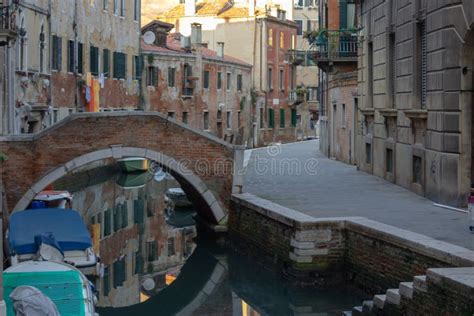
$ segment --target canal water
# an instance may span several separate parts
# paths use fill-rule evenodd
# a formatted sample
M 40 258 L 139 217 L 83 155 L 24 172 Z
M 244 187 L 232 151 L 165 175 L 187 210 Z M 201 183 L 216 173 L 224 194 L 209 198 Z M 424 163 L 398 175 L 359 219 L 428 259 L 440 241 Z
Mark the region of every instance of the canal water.
M 94 176 L 61 183 L 61 189 L 69 189 L 74 196 L 72 207 L 80 212 L 93 233 L 96 247 L 101 259 L 100 277 L 93 279 L 98 295 L 98 311 L 100 315 L 292 315 L 338 315 L 361 303 L 362 298 L 345 289 L 324 289 L 299 288 L 290 284 L 277 274 L 262 267 L 253 260 L 240 254 L 217 242 L 204 240 L 198 236 L 194 221 L 195 211 L 192 206 L 175 207 L 165 192 L 172 188 L 179 188 L 177 181 L 168 174 L 161 173 L 156 176 L 148 172 L 129 174 L 109 170 L 105 172 L 91 172 Z

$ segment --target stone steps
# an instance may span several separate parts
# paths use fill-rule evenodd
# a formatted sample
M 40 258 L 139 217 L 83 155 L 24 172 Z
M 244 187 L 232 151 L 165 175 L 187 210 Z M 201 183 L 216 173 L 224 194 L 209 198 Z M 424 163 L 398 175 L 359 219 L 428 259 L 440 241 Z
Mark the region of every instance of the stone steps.
M 400 296 L 399 289 L 388 289 L 386 293 L 386 301 L 391 304 L 398 305 L 400 304 Z
M 399 294 L 403 297 L 408 299 L 412 299 L 413 295 L 413 282 L 401 282 L 399 286 Z
M 386 296 L 385 294 L 381 294 L 379 295 L 375 295 L 373 299 L 373 303 L 374 307 L 379 308 L 377 309 L 383 310 L 383 309 L 385 305 L 386 300 Z
M 414 291 L 428 292 L 427 291 L 426 275 L 418 275 L 420 276 L 415 276 L 413 282 L 399 282 L 399 288 L 388 289 L 385 294 L 374 295 L 373 301 L 364 301 L 361 306 L 357 306 L 352 309 L 351 315 L 356 316 L 364 316 L 369 315 L 389 313 L 399 310 L 402 299 L 407 300 L 412 300 Z

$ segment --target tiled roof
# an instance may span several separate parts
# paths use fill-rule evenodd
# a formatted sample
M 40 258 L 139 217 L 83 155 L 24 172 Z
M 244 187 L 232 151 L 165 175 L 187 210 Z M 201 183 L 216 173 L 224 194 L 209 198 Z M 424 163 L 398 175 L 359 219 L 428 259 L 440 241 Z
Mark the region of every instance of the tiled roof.
M 177 34 L 170 34 L 167 38 L 167 47 L 163 47 L 155 45 L 151 45 L 141 42 L 142 50 L 146 52 L 152 52 L 172 54 L 174 53 L 179 54 L 186 54 L 193 55 L 193 53 L 186 50 L 182 48 L 180 42 L 177 38 Z M 218 57 L 216 52 L 210 49 L 203 47 L 202 52 L 204 58 L 219 60 L 224 62 L 228 62 L 244 66 L 251 67 L 251 65 L 246 63 L 239 59 L 226 55 L 222 58 Z
M 233 7 L 225 11 L 218 15 L 218 16 L 223 18 L 240 17 L 248 17 L 249 15 L 249 11 L 248 7 Z
M 218 16 L 223 18 L 240 17 L 249 17 L 249 10 L 247 6 L 240 6 L 238 7 L 234 6 L 230 0 L 208 0 L 196 4 L 196 16 Z M 159 18 L 177 18 L 185 16 L 185 4 L 179 4 L 167 12 L 159 16 Z

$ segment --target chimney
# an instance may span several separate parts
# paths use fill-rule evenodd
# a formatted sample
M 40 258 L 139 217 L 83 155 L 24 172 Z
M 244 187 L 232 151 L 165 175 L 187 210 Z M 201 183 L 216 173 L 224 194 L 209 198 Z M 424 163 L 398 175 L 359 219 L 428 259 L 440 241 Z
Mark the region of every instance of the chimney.
M 202 43 L 202 28 L 201 24 L 197 23 L 192 23 L 191 26 L 191 45 L 198 45 Z
M 224 42 L 217 42 L 217 57 L 222 58 L 224 58 Z
M 185 16 L 194 16 L 196 12 L 196 4 L 195 0 L 185 0 Z
M 248 0 L 249 16 L 255 16 L 255 0 Z

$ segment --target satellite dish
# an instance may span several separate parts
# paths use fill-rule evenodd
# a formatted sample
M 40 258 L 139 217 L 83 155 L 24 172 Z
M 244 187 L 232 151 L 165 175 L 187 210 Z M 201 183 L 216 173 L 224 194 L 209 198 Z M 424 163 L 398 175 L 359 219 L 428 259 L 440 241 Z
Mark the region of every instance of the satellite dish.
M 154 43 L 156 38 L 155 34 L 151 31 L 147 31 L 143 36 L 143 39 L 146 44 L 152 44 Z

